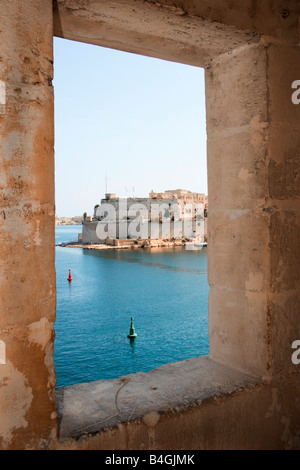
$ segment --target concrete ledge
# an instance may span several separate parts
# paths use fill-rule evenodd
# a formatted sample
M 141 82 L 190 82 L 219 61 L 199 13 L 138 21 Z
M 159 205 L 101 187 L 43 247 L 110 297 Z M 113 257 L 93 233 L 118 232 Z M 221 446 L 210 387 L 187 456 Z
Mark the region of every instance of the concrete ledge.
M 257 378 L 224 366 L 213 361 L 207 356 L 201 357 L 165 365 L 146 373 L 140 372 L 111 380 L 101 380 L 57 389 L 56 394 L 59 422 L 59 435 L 60 439 L 69 438 L 77 438 L 85 434 L 91 434 L 116 427 L 121 423 L 138 420 L 153 412 L 160 413 L 187 408 L 217 398 L 225 397 L 247 389 L 253 388 L 263 383 Z

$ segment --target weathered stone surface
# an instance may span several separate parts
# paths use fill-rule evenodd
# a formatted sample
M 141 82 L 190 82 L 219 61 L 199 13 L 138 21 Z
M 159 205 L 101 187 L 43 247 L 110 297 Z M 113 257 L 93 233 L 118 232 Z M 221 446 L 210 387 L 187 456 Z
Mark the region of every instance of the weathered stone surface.
M 268 310 L 267 295 L 265 291 L 259 290 L 261 285 L 261 280 L 258 279 L 258 289 L 248 290 L 236 289 L 214 285 L 210 287 L 209 302 L 209 322 L 210 356 L 215 360 L 235 368 L 241 370 L 263 377 L 267 376 L 270 370 L 267 339 L 267 316 Z M 253 278 L 253 286 L 257 281 Z
M 5 343 L 6 363 L 0 362 L 0 449 L 50 448 L 87 449 L 205 449 L 214 448 L 299 449 L 299 386 L 300 366 L 291 361 L 292 341 L 300 339 L 299 304 L 299 192 L 300 105 L 292 103 L 292 82 L 300 80 L 299 39 L 299 1 L 268 0 L 264 2 L 204 0 L 153 1 L 135 0 L 34 0 L 3 0 L 1 4 L 0 53 L 0 319 L 0 341 Z M 138 374 L 109 382 L 78 386 L 58 392 L 62 440 L 56 437 L 55 377 L 53 354 L 55 307 L 54 234 L 53 91 L 51 82 L 53 74 L 52 35 L 199 66 L 205 66 L 208 146 L 209 230 L 208 248 L 210 293 L 209 302 L 210 358 L 190 361 L 186 371 L 181 369 L 185 364 L 167 366 L 148 374 Z M 67 436 L 80 435 L 88 430 L 96 433 L 76 440 Z M 73 404 L 82 406 L 79 414 Z
M 293 0 L 287 0 L 282 4 L 281 0 L 265 0 L 262 2 L 254 2 L 251 0 L 243 0 L 243 2 L 233 1 L 229 2 L 225 0 L 204 0 L 200 2 L 197 0 L 176 0 L 176 9 L 182 9 L 187 14 L 221 24 L 239 28 L 249 30 L 262 35 L 271 36 L 278 39 L 283 42 L 287 42 L 294 45 L 299 44 L 299 26 L 298 19 L 300 12 L 300 7 L 298 2 Z M 167 8 L 174 9 L 174 0 L 146 0 L 155 4 L 160 8 Z
M 148 427 L 155 426 L 163 413 L 200 405 L 203 402 L 232 394 L 238 390 L 255 387 L 258 383 L 257 379 L 253 377 L 222 366 L 212 361 L 207 357 L 202 357 L 162 366 L 147 373 L 140 372 L 112 380 L 101 380 L 96 382 L 76 385 L 57 390 L 57 397 L 60 425 L 60 438 L 76 437 L 86 434 L 90 434 L 115 427 L 121 423 L 137 420 L 143 420 Z M 153 424 L 153 416 L 158 417 Z
M 298 421 L 299 405 L 298 397 L 290 394 L 290 386 L 295 386 L 295 377 L 287 374 L 283 383 L 281 379 L 271 383 L 263 382 L 254 377 L 223 366 L 205 357 L 159 367 L 147 374 L 139 373 L 111 381 L 100 381 L 90 384 L 83 384 L 58 390 L 58 403 L 62 413 L 61 432 L 64 436 L 56 444 L 56 449 L 105 450 L 160 450 L 227 449 L 297 449 L 300 445 L 299 433 L 295 432 L 295 425 Z M 76 439 L 67 436 L 78 435 Z M 290 401 L 285 398 L 290 395 Z

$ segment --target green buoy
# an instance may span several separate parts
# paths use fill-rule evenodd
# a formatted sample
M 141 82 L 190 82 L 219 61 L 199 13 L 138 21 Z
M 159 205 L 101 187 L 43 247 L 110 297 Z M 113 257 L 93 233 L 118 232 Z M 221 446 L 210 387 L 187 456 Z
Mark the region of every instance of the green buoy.
M 133 322 L 133 317 L 131 317 L 131 322 L 129 334 L 127 336 L 130 340 L 134 340 L 137 336 L 137 333 L 136 335 L 135 330 Z

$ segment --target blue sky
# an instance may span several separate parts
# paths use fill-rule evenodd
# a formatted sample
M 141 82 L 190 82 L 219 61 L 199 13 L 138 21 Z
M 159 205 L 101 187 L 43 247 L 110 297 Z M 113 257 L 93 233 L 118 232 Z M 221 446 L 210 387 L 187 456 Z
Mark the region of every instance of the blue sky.
M 62 39 L 54 38 L 55 143 L 56 216 L 76 216 L 86 211 L 91 216 L 94 206 L 105 196 L 107 175 L 107 190 L 123 197 L 141 196 L 146 197 L 151 190 L 160 191 L 180 188 L 207 193 L 206 137 L 204 81 L 204 69 L 198 68 Z

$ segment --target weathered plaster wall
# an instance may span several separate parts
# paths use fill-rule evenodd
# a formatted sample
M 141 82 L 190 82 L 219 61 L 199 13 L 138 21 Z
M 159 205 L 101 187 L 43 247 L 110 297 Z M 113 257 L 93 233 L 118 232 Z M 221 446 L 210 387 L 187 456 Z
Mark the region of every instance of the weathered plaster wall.
M 0 82 L 2 86 L 0 109 L 0 281 L 0 339 L 6 344 L 6 364 L 0 364 L 0 448 L 41 447 L 56 435 L 56 417 L 54 396 L 55 376 L 53 361 L 53 351 L 55 307 L 54 234 L 54 215 L 53 104 L 52 74 L 53 68 L 52 45 L 52 0 L 30 0 L 25 2 L 2 0 L 0 7 L 1 26 L 0 31 Z

